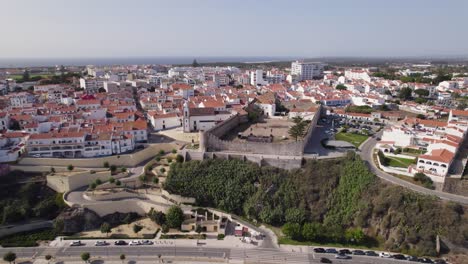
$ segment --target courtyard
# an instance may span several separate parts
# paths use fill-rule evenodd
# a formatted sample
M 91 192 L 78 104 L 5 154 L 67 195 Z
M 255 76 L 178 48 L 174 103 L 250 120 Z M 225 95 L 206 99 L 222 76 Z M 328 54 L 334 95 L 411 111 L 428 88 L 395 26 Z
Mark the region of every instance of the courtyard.
M 270 136 L 274 136 L 272 142 L 294 141 L 294 139 L 289 135 L 288 131 L 294 124 L 292 121 L 285 117 L 277 117 L 275 118 L 264 119 L 255 123 L 249 122 L 241 124 L 223 136 L 223 139 L 226 140 L 243 142 L 248 141 L 252 141 L 269 142 L 268 139 Z

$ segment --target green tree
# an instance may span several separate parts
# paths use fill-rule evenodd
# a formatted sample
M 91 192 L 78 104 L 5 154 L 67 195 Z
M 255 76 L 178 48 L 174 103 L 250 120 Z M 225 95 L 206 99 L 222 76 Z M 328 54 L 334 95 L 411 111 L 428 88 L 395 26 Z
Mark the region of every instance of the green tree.
M 338 84 L 335 88 L 335 89 L 340 90 L 347 90 L 347 87 L 343 84 Z
M 407 100 L 411 99 L 412 93 L 412 89 L 408 87 L 404 87 L 406 88 L 402 88 L 399 92 L 398 97 L 401 99 Z
M 147 178 L 146 174 L 143 174 L 139 176 L 139 181 L 142 183 L 143 187 L 145 186 L 148 181 L 148 176 Z
M 142 226 L 136 224 L 134 225 L 133 226 L 133 232 L 136 233 L 140 232 L 143 228 Z
M 109 166 L 110 166 L 108 161 L 105 161 L 103 164 L 104 169 L 105 168 L 109 168 Z
M 291 137 L 295 138 L 296 142 L 297 141 L 299 137 L 303 137 L 305 135 L 306 127 L 306 122 L 304 122 L 302 117 L 298 116 L 292 119 L 295 124 L 290 128 L 288 132 Z
M 122 260 L 122 264 L 123 264 L 126 258 L 126 255 L 125 254 L 121 254 L 120 257 L 121 262 Z
M 48 254 L 46 256 L 45 254 L 45 259 L 49 264 L 50 262 L 50 261 L 52 258 L 53 257 L 49 254 Z
M 156 185 L 157 184 L 159 183 L 159 178 L 156 176 L 155 175 L 152 179 L 152 183 Z
M 22 77 L 22 81 L 25 82 L 31 81 L 30 80 L 30 75 L 29 70 L 26 69 L 23 73 Z
M 320 238 L 321 234 L 322 226 L 318 223 L 305 223 L 302 228 L 302 236 L 305 240 L 310 241 L 316 241 Z
M 51 173 L 55 173 L 56 171 L 54 167 L 51 167 L 50 170 Z
M 102 180 L 98 179 L 95 180 L 96 185 L 98 185 L 102 184 Z
M 176 162 L 181 163 L 184 161 L 184 157 L 182 155 L 178 154 L 176 157 Z
M 356 244 L 359 244 L 363 242 L 365 238 L 365 235 L 361 228 L 350 228 L 345 231 L 345 238 L 348 242 Z
M 281 229 L 284 234 L 290 238 L 295 240 L 299 240 L 301 237 L 301 228 L 300 224 L 296 223 L 285 223 L 287 224 L 283 225 L 282 229 Z
M 115 186 L 121 186 L 122 184 L 120 180 L 116 180 L 115 184 L 117 185 Z
M 115 165 L 111 165 L 110 168 L 111 173 L 115 173 L 117 170 L 117 166 Z
M 288 208 L 286 211 L 285 217 L 285 221 L 291 223 L 296 223 L 301 224 L 305 221 L 306 217 L 305 211 L 303 209 L 297 208 Z
M 74 168 L 75 167 L 71 164 L 70 163 L 67 167 L 68 172 L 69 171 L 72 171 Z
M 115 184 L 115 180 L 116 181 L 114 177 L 110 177 L 109 179 L 109 183 L 113 184 L 114 182 Z
M 172 149 L 171 153 L 172 151 L 172 154 L 176 154 L 177 152 L 177 150 L 176 149 Z
M 92 182 L 89 186 L 90 191 L 91 190 L 95 190 L 97 187 L 97 186 L 96 182 Z
M 152 208 L 151 209 L 149 213 L 148 212 L 148 217 L 154 222 L 161 226 L 166 223 L 166 217 L 164 213 L 160 211 L 157 211 Z
M 103 222 L 105 223 L 102 223 L 100 229 L 101 233 L 105 233 L 107 238 L 108 234 L 108 233 L 112 232 L 111 231 L 111 227 L 107 222 Z
M 123 173 L 127 172 L 127 168 L 126 167 L 122 167 L 121 170 L 122 174 Z
M 166 216 L 166 221 L 167 225 L 171 228 L 175 228 L 179 229 L 180 228 L 182 223 L 184 220 L 184 214 L 182 210 L 179 206 L 173 205 L 168 210 Z
M 429 91 L 424 89 L 418 89 L 413 92 L 418 95 L 420 97 L 425 97 L 429 96 Z
M 84 253 L 81 253 L 81 258 L 85 263 L 89 263 L 87 262 L 89 261 L 91 256 L 90 257 L 90 253 L 86 252 L 82 252 Z
M 3 260 L 10 263 L 15 261 L 17 257 L 16 254 L 11 251 L 8 252 L 3 255 Z

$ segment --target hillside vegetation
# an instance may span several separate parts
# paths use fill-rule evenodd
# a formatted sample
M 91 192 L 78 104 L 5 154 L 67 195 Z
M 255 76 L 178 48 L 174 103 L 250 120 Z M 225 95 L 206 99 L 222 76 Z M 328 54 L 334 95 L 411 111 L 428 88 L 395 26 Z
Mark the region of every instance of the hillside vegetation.
M 419 255 L 436 255 L 436 235 L 462 248 L 468 246 L 468 218 L 464 207 L 457 204 L 443 202 L 433 197 L 422 195 L 394 186 L 383 183 L 368 171 L 364 163 L 353 153 L 344 159 L 308 162 L 302 170 L 287 171 L 269 167 L 261 168 L 254 164 L 237 160 L 218 160 L 194 161 L 172 164 L 164 187 L 170 192 L 186 196 L 195 197 L 200 205 L 214 207 L 243 216 L 252 220 L 280 227 L 288 239 L 325 243 L 336 243 L 383 247 L 390 250 Z

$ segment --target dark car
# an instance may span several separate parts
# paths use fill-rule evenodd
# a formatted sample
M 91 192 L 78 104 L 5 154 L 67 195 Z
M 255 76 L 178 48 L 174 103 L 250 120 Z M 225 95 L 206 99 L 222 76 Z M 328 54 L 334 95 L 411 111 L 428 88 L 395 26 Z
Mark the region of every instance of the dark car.
M 118 240 L 120 241 L 115 241 L 114 244 L 117 245 L 127 245 L 127 242 L 122 240 Z
M 372 251 L 367 251 L 366 250 L 365 255 L 370 256 L 378 256 L 378 254 L 376 252 Z
M 325 253 L 326 252 L 324 248 L 315 248 L 313 249 L 315 253 Z
M 340 254 L 346 254 L 350 255 L 353 253 L 348 249 L 342 249 L 338 251 Z
M 406 257 L 404 255 L 400 254 L 397 254 L 393 255 L 393 258 L 399 260 L 406 260 Z
M 405 259 L 409 261 L 415 262 L 419 260 L 416 256 L 409 256 Z
M 330 259 L 322 257 L 321 259 L 320 257 L 320 262 L 323 263 L 332 263 L 332 261 Z
M 420 258 L 419 260 L 418 258 L 418 262 L 423 263 L 434 263 L 431 259 L 427 258 Z
M 324 251 L 327 253 L 336 254 L 339 252 L 335 249 L 333 248 L 329 248 Z
M 447 262 L 445 260 L 441 259 L 438 259 L 434 260 L 434 263 L 439 264 L 446 264 Z
M 365 252 L 361 250 L 353 250 L 352 253 L 354 255 L 365 255 Z
M 351 256 L 344 254 L 338 254 L 334 256 L 336 257 L 334 258 L 339 259 L 351 259 Z

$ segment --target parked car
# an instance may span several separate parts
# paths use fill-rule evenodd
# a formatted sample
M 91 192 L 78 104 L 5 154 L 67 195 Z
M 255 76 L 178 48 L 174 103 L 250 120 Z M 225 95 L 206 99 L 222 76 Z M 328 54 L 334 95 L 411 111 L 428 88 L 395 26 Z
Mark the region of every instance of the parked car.
M 80 246 L 85 245 L 80 241 L 72 241 L 70 244 L 70 246 Z
M 391 254 L 384 252 L 382 252 L 378 255 L 382 258 L 390 258 L 393 256 Z
M 315 253 L 325 253 L 326 252 L 324 248 L 315 248 L 313 249 Z
M 445 260 L 441 259 L 438 259 L 434 260 L 434 263 L 439 264 L 446 264 L 447 262 Z
M 423 263 L 434 263 L 431 259 L 427 258 L 420 258 L 418 261 L 418 262 Z
M 365 252 L 361 250 L 353 250 L 352 253 L 354 255 L 365 255 Z
M 320 262 L 323 263 L 332 263 L 332 261 L 330 259 L 322 257 L 321 259 L 320 257 Z
M 95 244 L 95 246 L 106 246 L 109 244 L 105 241 L 96 241 Z
M 418 259 L 416 256 L 408 256 L 406 259 L 406 260 L 415 262 L 419 260 Z
M 368 256 L 378 256 L 378 254 L 374 251 L 367 251 L 364 253 Z
M 348 249 L 342 249 L 338 251 L 340 254 L 346 254 L 350 255 L 353 253 Z
M 326 251 L 326 253 L 337 254 L 338 252 L 336 249 L 332 248 L 328 248 L 324 251 Z
M 123 240 L 118 240 L 120 241 L 116 241 L 115 240 L 114 245 L 127 245 L 127 242 Z
M 134 240 L 130 242 L 129 245 L 132 246 L 136 246 L 141 245 L 141 242 L 137 240 Z
M 142 240 L 141 243 L 143 245 L 153 245 L 154 243 L 152 241 L 148 240 Z
M 338 254 L 334 256 L 336 257 L 334 258 L 339 259 L 351 259 L 351 256 L 344 254 Z
M 402 260 L 406 260 L 406 257 L 404 255 L 400 254 L 396 254 L 392 256 L 394 259 Z

